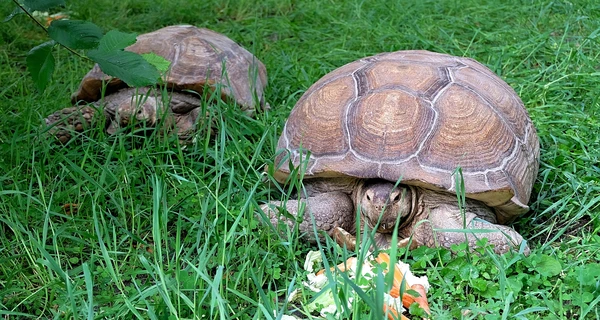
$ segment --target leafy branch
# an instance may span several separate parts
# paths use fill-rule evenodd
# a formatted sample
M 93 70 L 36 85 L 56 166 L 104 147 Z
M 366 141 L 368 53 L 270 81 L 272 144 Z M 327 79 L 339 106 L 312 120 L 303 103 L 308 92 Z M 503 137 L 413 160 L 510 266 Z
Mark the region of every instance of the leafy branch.
M 42 91 L 46 88 L 50 81 L 55 68 L 55 59 L 53 55 L 53 47 L 62 46 L 72 53 L 82 58 L 96 62 L 104 73 L 122 80 L 132 87 L 141 87 L 155 84 L 160 81 L 160 74 L 157 66 L 163 73 L 170 63 L 163 58 L 152 53 L 140 55 L 123 49 L 135 43 L 137 35 L 133 33 L 124 33 L 117 30 L 113 30 L 103 34 L 101 28 L 91 22 L 78 20 L 54 20 L 47 28 L 34 17 L 32 12 L 48 10 L 55 7 L 65 6 L 64 0 L 23 0 L 21 4 L 16 0 L 12 0 L 16 5 L 15 11 L 4 20 L 8 21 L 18 14 L 24 13 L 40 27 L 52 39 L 33 48 L 28 53 L 26 59 L 27 67 L 37 88 Z M 81 54 L 77 50 L 84 50 L 85 54 Z

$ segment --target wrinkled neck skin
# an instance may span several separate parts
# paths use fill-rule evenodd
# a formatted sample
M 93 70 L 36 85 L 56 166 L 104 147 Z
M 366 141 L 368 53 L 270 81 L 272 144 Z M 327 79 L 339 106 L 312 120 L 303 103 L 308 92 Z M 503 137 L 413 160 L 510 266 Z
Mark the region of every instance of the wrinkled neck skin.
M 419 193 L 416 187 L 400 184 L 394 188 L 395 183 L 380 179 L 367 179 L 361 181 L 355 189 L 352 196 L 355 204 L 360 209 L 362 219 L 364 224 L 368 225 L 371 230 L 377 226 L 377 232 L 382 233 L 393 233 L 398 219 L 400 219 L 399 224 L 399 229 L 411 224 L 414 220 L 419 211 L 418 200 Z

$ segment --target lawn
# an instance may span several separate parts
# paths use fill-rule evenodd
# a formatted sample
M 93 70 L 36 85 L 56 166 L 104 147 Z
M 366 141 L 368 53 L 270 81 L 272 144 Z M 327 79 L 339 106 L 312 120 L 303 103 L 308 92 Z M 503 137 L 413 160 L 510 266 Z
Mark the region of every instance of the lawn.
M 267 66 L 269 81 L 266 96 L 272 110 L 258 113 L 254 119 L 244 116 L 235 106 L 216 101 L 209 109 L 208 122 L 214 121 L 216 130 L 199 134 L 195 144 L 181 148 L 174 137 L 154 135 L 140 141 L 128 135 L 108 136 L 96 127 L 67 145 L 56 144 L 44 135 L 41 125 L 46 115 L 70 105 L 70 96 L 92 64 L 60 48 L 56 53 L 56 72 L 47 90 L 38 92 L 25 68 L 26 52 L 47 40 L 45 33 L 22 15 L 0 25 L 0 199 L 0 316 L 6 319 L 35 318 L 268 319 L 288 313 L 301 303 L 290 304 L 285 301 L 306 279 L 303 263 L 308 251 L 318 249 L 300 238 L 296 230 L 272 230 L 255 217 L 260 203 L 284 197 L 265 183 L 264 165 L 273 162 L 277 140 L 290 109 L 313 82 L 338 67 L 368 55 L 404 49 L 422 49 L 475 58 L 507 81 L 522 98 L 541 138 L 541 163 L 529 211 L 512 225 L 527 239 L 532 251 L 528 257 L 518 254 L 497 255 L 485 250 L 473 255 L 460 246 L 450 250 L 423 248 L 397 251 L 398 258 L 410 264 L 416 276 L 427 275 L 432 286 L 427 296 L 435 319 L 600 319 L 600 4 L 593 0 L 565 1 L 332 1 L 307 0 L 171 1 L 68 1 L 66 10 L 73 19 L 90 20 L 104 29 L 143 33 L 164 26 L 185 23 L 220 31 L 254 53 Z M 351 308 L 339 307 L 338 319 L 383 319 L 379 284 L 374 292 L 357 295 L 354 285 L 340 283 L 337 301 L 357 296 Z M 356 255 L 326 242 L 320 248 L 330 265 Z M 9 1 L 0 2 L 0 15 L 7 16 L 15 6 Z

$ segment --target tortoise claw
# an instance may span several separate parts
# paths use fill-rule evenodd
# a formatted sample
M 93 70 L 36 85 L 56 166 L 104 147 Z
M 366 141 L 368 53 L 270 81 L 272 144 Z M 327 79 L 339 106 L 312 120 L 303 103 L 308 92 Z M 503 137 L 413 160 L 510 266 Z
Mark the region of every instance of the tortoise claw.
M 344 229 L 339 227 L 335 227 L 332 232 L 332 236 L 338 245 L 343 246 L 341 247 L 346 246 L 348 250 L 353 251 L 355 250 L 356 246 L 356 237 L 352 235 L 347 231 Z

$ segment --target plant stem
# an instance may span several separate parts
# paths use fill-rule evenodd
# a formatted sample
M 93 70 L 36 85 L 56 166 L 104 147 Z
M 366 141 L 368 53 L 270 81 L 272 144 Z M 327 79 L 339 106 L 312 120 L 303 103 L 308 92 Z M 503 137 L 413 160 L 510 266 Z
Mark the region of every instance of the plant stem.
M 41 28 L 43 29 L 45 33 L 49 36 L 48 29 L 42 24 L 34 17 L 32 15 L 27 9 L 16 0 L 12 0 L 23 12 Z M 81 58 L 89 61 L 93 61 L 88 57 L 77 52 L 71 48 L 62 44 L 58 42 L 55 43 L 57 43 L 61 46 L 65 48 L 70 52 Z
M 32 20 L 41 28 L 43 29 L 46 34 L 48 34 L 47 28 L 36 19 L 31 14 L 27 9 L 16 0 L 12 0 L 14 4 L 15 4 Z

